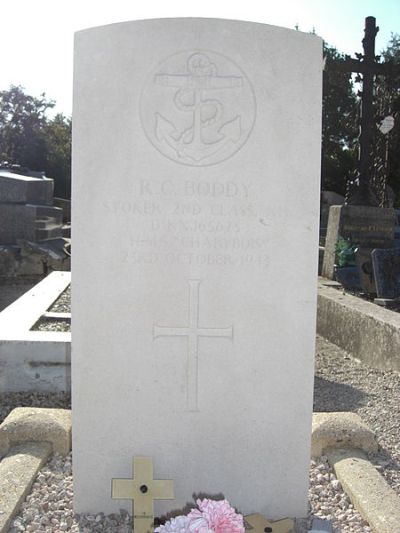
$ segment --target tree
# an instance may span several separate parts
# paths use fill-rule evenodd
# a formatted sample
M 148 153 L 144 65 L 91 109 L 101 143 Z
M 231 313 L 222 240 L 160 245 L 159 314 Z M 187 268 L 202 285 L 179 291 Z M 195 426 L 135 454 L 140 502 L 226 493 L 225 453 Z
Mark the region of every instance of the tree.
M 392 34 L 391 38 L 386 48 L 382 53 L 384 60 L 392 62 L 394 67 L 393 71 L 391 75 L 377 77 L 376 100 L 376 104 L 378 120 L 388 115 L 392 115 L 395 120 L 393 129 L 389 133 L 387 138 L 388 170 L 388 183 L 395 192 L 395 204 L 400 205 L 400 34 Z
M 47 117 L 47 112 L 55 106 L 55 102 L 47 99 L 44 93 L 38 98 L 26 94 L 21 86 L 11 86 L 9 90 L 0 91 L 0 161 L 6 161 L 11 164 L 16 164 L 38 171 L 44 171 L 47 176 L 55 180 L 55 194 L 65 197 L 70 197 L 71 151 L 71 120 L 58 113 L 52 120 Z
M 44 126 L 44 134 L 46 145 L 46 175 L 55 179 L 55 195 L 65 198 L 70 198 L 71 194 L 71 129 L 72 123 L 70 119 L 61 114 L 58 114 Z
M 43 170 L 45 166 L 46 154 L 46 144 L 43 133 L 43 129 L 46 122 L 46 112 L 54 106 L 54 102 L 46 99 L 43 93 L 39 99 L 25 94 L 23 88 L 19 86 L 11 86 L 8 91 L 0 91 L 0 156 L 2 160 L 28 167 L 34 170 Z
M 357 100 L 350 74 L 342 72 L 335 68 L 335 63 L 344 60 L 345 56 L 339 52 L 336 48 L 324 43 L 324 50 L 325 66 L 323 80 L 322 140 L 322 158 L 321 181 L 322 189 L 331 190 L 344 195 L 347 181 L 355 171 L 357 158 L 356 143 L 358 133 L 357 120 Z

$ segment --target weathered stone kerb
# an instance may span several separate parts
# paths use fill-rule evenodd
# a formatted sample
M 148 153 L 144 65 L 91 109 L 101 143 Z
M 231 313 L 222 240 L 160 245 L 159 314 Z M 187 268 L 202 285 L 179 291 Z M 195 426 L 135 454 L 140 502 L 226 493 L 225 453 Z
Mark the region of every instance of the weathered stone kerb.
M 312 442 L 311 457 L 318 457 L 324 454 L 327 449 L 340 448 L 353 448 L 362 450 L 368 453 L 378 452 L 378 445 L 374 434 L 356 413 L 348 412 L 313 413 L 312 432 Z
M 33 408 L 29 407 L 20 407 L 13 410 L 0 426 L 0 454 L 4 454 L 8 452 L 9 448 L 17 444 L 30 441 L 37 442 L 47 442 L 51 444 L 53 452 L 66 456 L 71 449 L 71 410 L 61 409 Z
M 393 370 L 400 371 L 400 314 L 380 307 L 372 303 L 330 287 L 324 286 L 324 279 L 320 277 L 318 294 L 317 333 L 348 352 L 354 357 L 363 361 L 373 367 L 385 370 Z
M 7 533 L 12 519 L 18 512 L 22 503 L 28 494 L 39 470 L 45 463 L 48 459 L 51 453 L 51 445 L 46 442 L 26 442 L 13 447 L 0 463 L 0 533 Z
M 47 461 L 52 452 L 67 455 L 71 448 L 71 411 L 63 409 L 29 408 L 22 407 L 13 410 L 0 426 L 0 458 L 3 457 L 0 463 L 0 533 L 6 533 L 12 520 L 29 492 L 39 470 Z
M 341 483 L 345 491 L 354 505 L 363 517 L 377 533 L 394 533 L 399 530 L 400 518 L 400 499 L 374 467 L 367 458 L 366 454 L 360 450 L 345 449 L 347 450 L 331 450 L 327 452 L 328 460 L 335 472 L 336 476 Z

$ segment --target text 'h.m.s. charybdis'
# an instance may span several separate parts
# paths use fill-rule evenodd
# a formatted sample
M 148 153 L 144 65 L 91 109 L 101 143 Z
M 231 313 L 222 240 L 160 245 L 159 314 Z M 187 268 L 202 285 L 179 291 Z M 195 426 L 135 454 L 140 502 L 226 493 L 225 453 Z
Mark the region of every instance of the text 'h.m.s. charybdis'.
M 142 124 L 147 136 L 151 142 L 162 154 L 175 161 L 185 165 L 200 166 L 216 164 L 231 157 L 244 145 L 252 129 L 255 117 L 255 101 L 253 91 L 249 81 L 244 73 L 234 62 L 223 56 L 214 52 L 200 52 L 182 52 L 169 57 L 150 76 L 143 90 L 141 102 L 141 114 Z

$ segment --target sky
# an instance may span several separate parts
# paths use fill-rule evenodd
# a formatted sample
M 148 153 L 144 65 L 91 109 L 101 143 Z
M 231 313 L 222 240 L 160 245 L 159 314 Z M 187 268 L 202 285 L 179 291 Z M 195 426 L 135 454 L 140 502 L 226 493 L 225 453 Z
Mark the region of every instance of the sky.
M 0 74 L 0 90 L 6 90 L 12 85 L 22 85 L 27 93 L 37 97 L 44 92 L 48 98 L 56 101 L 56 111 L 69 116 L 72 111 L 73 36 L 76 31 L 95 26 L 130 20 L 169 17 L 206 17 L 245 20 L 275 25 L 293 29 L 297 25 L 300 31 L 308 32 L 314 30 L 327 42 L 342 52 L 353 56 L 355 52 L 362 52 L 364 21 L 367 16 L 374 16 L 380 29 L 376 42 L 376 53 L 386 47 L 392 33 L 400 33 L 400 0 L 195 0 L 0 0 L 1 25 Z

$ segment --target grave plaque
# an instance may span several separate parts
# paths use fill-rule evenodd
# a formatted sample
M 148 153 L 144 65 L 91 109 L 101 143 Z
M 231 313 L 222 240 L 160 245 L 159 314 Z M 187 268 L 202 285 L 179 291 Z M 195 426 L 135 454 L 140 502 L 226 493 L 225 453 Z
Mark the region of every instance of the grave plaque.
M 356 260 L 356 265 L 362 291 L 367 294 L 372 294 L 376 293 L 376 288 L 375 283 L 373 266 L 371 254 L 372 250 L 368 248 L 359 248 L 355 254 Z
M 110 479 L 131 477 L 130 458 L 135 455 L 152 456 L 158 479 L 174 479 L 175 501 L 155 503 L 155 515 L 184 507 L 194 493 L 222 494 L 243 513 L 262 512 L 273 520 L 306 515 L 312 407 L 318 237 L 321 99 L 321 40 L 313 35 L 255 23 L 207 19 L 166 19 L 117 24 L 78 32 L 75 43 L 73 218 L 73 389 L 74 491 L 76 512 L 114 512 L 130 506 L 126 500 L 111 500 Z M 300 200 L 302 208 L 295 224 L 288 223 Z
M 373 250 L 371 256 L 372 256 L 373 268 L 375 278 L 376 290 L 378 298 L 391 299 L 395 299 L 400 297 L 400 248 L 393 248 L 395 249 L 377 250 Z
M 359 206 L 349 205 L 339 206 L 335 205 L 330 207 L 328 225 L 322 271 L 322 275 L 330 279 L 334 278 L 335 252 L 335 248 L 339 237 L 351 240 L 352 244 L 356 244 L 363 248 L 389 248 L 393 246 L 395 221 L 396 217 L 394 209 L 364 206 Z

